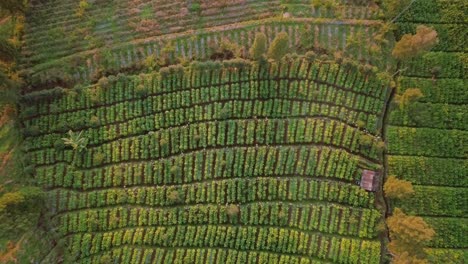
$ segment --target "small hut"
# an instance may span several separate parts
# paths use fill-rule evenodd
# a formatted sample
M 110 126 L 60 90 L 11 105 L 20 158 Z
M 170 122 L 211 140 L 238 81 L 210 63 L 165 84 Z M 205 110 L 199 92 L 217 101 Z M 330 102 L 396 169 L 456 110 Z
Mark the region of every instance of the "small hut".
M 360 185 L 360 187 L 368 191 L 372 191 L 373 192 L 377 191 L 377 190 L 379 183 L 380 174 L 378 172 L 369 170 L 363 170 Z

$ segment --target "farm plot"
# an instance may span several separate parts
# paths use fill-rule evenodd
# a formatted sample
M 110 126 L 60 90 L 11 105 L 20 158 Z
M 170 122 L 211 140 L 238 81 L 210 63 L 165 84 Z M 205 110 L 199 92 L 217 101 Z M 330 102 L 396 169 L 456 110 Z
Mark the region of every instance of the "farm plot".
M 467 177 L 468 173 L 467 152 L 468 133 L 467 126 L 468 99 L 467 88 L 466 46 L 460 43 L 468 33 L 466 21 L 460 13 L 466 4 L 462 1 L 430 0 L 415 4 L 399 21 L 402 34 L 414 31 L 417 24 L 424 23 L 434 27 L 438 32 L 440 41 L 433 51 L 419 59 L 411 61 L 402 65 L 406 70 L 400 80 L 400 93 L 410 88 L 419 88 L 424 96 L 416 103 L 405 109 L 397 109 L 392 112 L 388 131 L 389 153 L 389 173 L 412 182 L 415 187 L 415 195 L 411 198 L 394 205 L 402 207 L 407 211 L 420 216 L 435 229 L 436 235 L 429 244 L 427 250 L 433 263 L 462 263 L 466 256 L 465 250 L 468 245 L 466 239 L 467 227 L 466 223 L 468 215 L 467 209 L 468 193 Z
M 185 263 L 195 261 L 199 263 L 239 262 L 310 263 L 334 262 L 353 263 L 379 263 L 381 250 L 377 227 L 382 220 L 375 193 L 363 191 L 358 185 L 363 169 L 380 169 L 383 149 L 379 147 L 383 113 L 389 94 L 388 82 L 381 80 L 372 72 L 364 73 L 358 67 L 330 62 L 320 62 L 300 58 L 293 60 L 261 65 L 247 61 L 226 61 L 222 63 L 196 63 L 187 68 L 177 67 L 164 68 L 159 73 L 112 77 L 108 88 L 92 86 L 79 90 L 61 92 L 59 97 L 41 98 L 38 93 L 24 95 L 23 120 L 27 132 L 26 147 L 36 168 L 35 177 L 48 193 L 48 204 L 60 234 L 77 262 L 90 263 L 111 259 L 120 263 Z M 85 151 L 79 152 L 63 146 L 62 140 L 70 129 L 89 141 Z

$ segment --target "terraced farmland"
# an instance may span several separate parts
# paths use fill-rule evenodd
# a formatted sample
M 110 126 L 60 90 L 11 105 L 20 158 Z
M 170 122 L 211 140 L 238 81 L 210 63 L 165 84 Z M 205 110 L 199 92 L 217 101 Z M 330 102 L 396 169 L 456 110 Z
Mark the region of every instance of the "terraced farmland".
M 466 253 L 468 242 L 466 237 L 468 223 L 467 216 L 467 186 L 468 165 L 467 161 L 468 123 L 468 100 L 466 72 L 467 60 L 466 45 L 459 43 L 459 37 L 468 35 L 466 17 L 457 15 L 462 1 L 448 1 L 434 0 L 422 2 L 412 8 L 408 14 L 400 19 L 402 33 L 411 32 L 419 22 L 428 23 L 436 29 L 440 36 L 440 41 L 433 51 L 420 59 L 411 61 L 401 66 L 407 68 L 400 80 L 400 92 L 403 93 L 407 88 L 419 87 L 424 95 L 421 99 L 408 109 L 402 110 L 397 109 L 392 112 L 388 129 L 389 154 L 388 159 L 390 173 L 412 182 L 415 187 L 415 195 L 409 199 L 399 202 L 395 206 L 401 207 L 415 215 L 420 215 L 436 230 L 436 236 L 429 244 L 429 251 L 434 262 L 461 263 L 467 258 Z
M 37 237 L 45 237 L 40 246 L 32 245 L 31 236 L 19 235 L 15 242 L 0 239 L 0 262 L 41 263 L 385 263 L 463 263 L 467 257 L 467 123 L 466 47 L 467 23 L 463 0 L 399 1 L 342 0 L 338 1 L 280 0 L 191 1 L 143 0 L 31 0 L 23 16 L 14 14 L 2 21 L 4 4 L 0 2 L 0 30 L 16 37 L 8 42 L 22 48 L 9 65 L 3 62 L 4 42 L 0 42 L 0 89 L 3 85 L 3 74 L 12 81 L 11 90 L 18 90 L 6 104 L 19 121 L 7 123 L 23 135 L 4 144 L 5 136 L 0 135 L 0 150 L 13 148 L 22 155 L 11 162 L 37 187 L 37 205 Z M 410 59 L 394 55 L 405 33 L 413 34 L 420 23 L 428 26 L 429 39 L 419 38 L 402 48 L 421 56 Z M 410 198 L 392 197 L 383 186 L 391 174 L 402 180 Z M 0 217 L 6 215 L 12 200 L 2 187 L 13 180 L 6 178 L 0 180 Z M 397 236 L 389 221 L 401 209 L 410 216 L 403 224 L 407 229 Z M 410 89 L 422 92 L 423 97 L 408 98 L 400 99 Z M 412 240 L 412 236 L 423 236 L 427 230 L 427 243 Z M 408 236 L 402 251 L 394 245 Z
M 186 259 L 197 259 L 200 263 L 230 260 L 289 262 L 340 261 L 358 263 L 379 263 L 381 249 L 376 227 L 382 216 L 375 204 L 375 194 L 364 191 L 356 184 L 363 168 L 380 167 L 382 151 L 374 147 L 360 146 L 359 139 L 364 135 L 377 136 L 381 130 L 382 112 L 389 95 L 388 84 L 378 80 L 374 74 L 363 74 L 355 67 L 297 59 L 280 65 L 260 65 L 252 63 L 194 64 L 189 68 L 171 68 L 174 73 L 118 77 L 112 85 L 100 95 L 99 101 L 93 101 L 89 92 L 94 87 L 48 100 L 30 100 L 23 112 L 34 113 L 23 121 L 31 133 L 27 139 L 29 152 L 36 167 L 36 179 L 46 190 L 62 237 L 67 240 L 73 255 L 81 262 L 93 263 L 106 253 L 122 263 L 151 262 L 182 262 Z M 61 150 L 56 143 L 66 136 L 67 130 L 81 131 L 90 144 L 82 155 L 68 149 Z M 147 92 L 143 95 L 137 91 L 142 85 Z M 100 124 L 88 124 L 96 116 Z M 357 121 L 364 122 L 363 128 L 356 125 Z M 231 207 L 239 211 L 233 216 Z

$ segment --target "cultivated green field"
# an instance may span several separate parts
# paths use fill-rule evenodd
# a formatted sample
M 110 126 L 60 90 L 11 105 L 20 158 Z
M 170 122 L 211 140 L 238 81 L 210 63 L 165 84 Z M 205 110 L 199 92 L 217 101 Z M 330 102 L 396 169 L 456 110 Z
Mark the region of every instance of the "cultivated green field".
M 18 93 L 0 106 L 1 111 L 7 104 L 13 113 L 0 128 L 0 158 L 14 149 L 11 168 L 0 168 L 0 215 L 9 227 L 0 241 L 0 262 L 39 263 L 382 263 L 427 263 L 465 263 L 467 258 L 467 151 L 468 127 L 467 52 L 464 40 L 468 35 L 464 0 L 384 0 L 380 1 L 356 0 L 235 0 L 231 1 L 183 0 L 33 0 L 24 14 L 24 22 L 0 23 L 0 32 L 23 32 L 11 42 L 21 49 L 16 61 L 6 64 L 8 78 L 17 79 Z M 408 215 L 419 216 L 436 232 L 432 240 L 422 244 L 425 252 L 411 252 L 412 240 L 408 244 L 408 252 L 396 251 L 390 243 L 398 240 L 388 221 L 399 207 Z M 430 51 L 412 59 L 392 57 L 392 49 L 405 33 L 414 34 L 421 23 L 436 30 L 437 44 Z M 18 221 L 22 228 L 14 232 L 14 215 L 23 209 L 5 199 L 23 176 L 25 186 L 35 185 L 33 203 L 28 202 L 27 227 Z M 411 182 L 415 193 L 404 199 L 390 199 L 383 184 L 390 175 Z M 364 169 L 378 172 L 374 191 L 367 191 L 360 185 Z M 397 98 L 416 87 L 423 95 L 404 105 Z M 405 223 L 409 236 L 419 234 L 418 218 Z

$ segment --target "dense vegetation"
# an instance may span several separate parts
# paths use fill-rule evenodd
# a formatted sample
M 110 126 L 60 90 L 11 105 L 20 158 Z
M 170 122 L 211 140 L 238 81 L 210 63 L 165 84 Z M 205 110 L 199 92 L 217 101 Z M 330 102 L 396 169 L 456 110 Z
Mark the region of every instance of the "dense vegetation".
M 463 263 L 466 258 L 466 249 L 468 242 L 466 237 L 468 223 L 467 216 L 467 182 L 468 168 L 466 158 L 468 133 L 467 129 L 468 101 L 466 72 L 467 60 L 466 46 L 459 41 L 468 37 L 468 30 L 466 26 L 466 15 L 461 14 L 462 9 L 466 10 L 467 4 L 463 1 L 430 0 L 417 3 L 404 15 L 398 20 L 399 34 L 415 33 L 416 25 L 423 22 L 436 29 L 439 37 L 439 42 L 430 52 L 421 57 L 405 61 L 400 67 L 405 69 L 400 79 L 399 93 L 403 94 L 413 88 L 418 88 L 422 95 L 417 101 L 402 108 L 396 108 L 390 116 L 388 130 L 389 153 L 388 160 L 389 174 L 413 182 L 414 196 L 395 202 L 394 206 L 403 208 L 408 213 L 421 216 L 435 231 L 435 237 L 427 243 L 429 258 L 433 263 Z
M 390 263 L 462 263 L 466 258 L 466 153 L 467 126 L 466 51 L 463 35 L 468 37 L 463 0 L 339 0 L 248 0 L 223 1 L 141 0 L 36 0 L 1 2 L 0 79 L 3 114 L 0 119 L 0 221 L 0 262 L 30 263 Z M 365 191 L 360 178 L 371 170 L 377 172 L 374 191 Z

